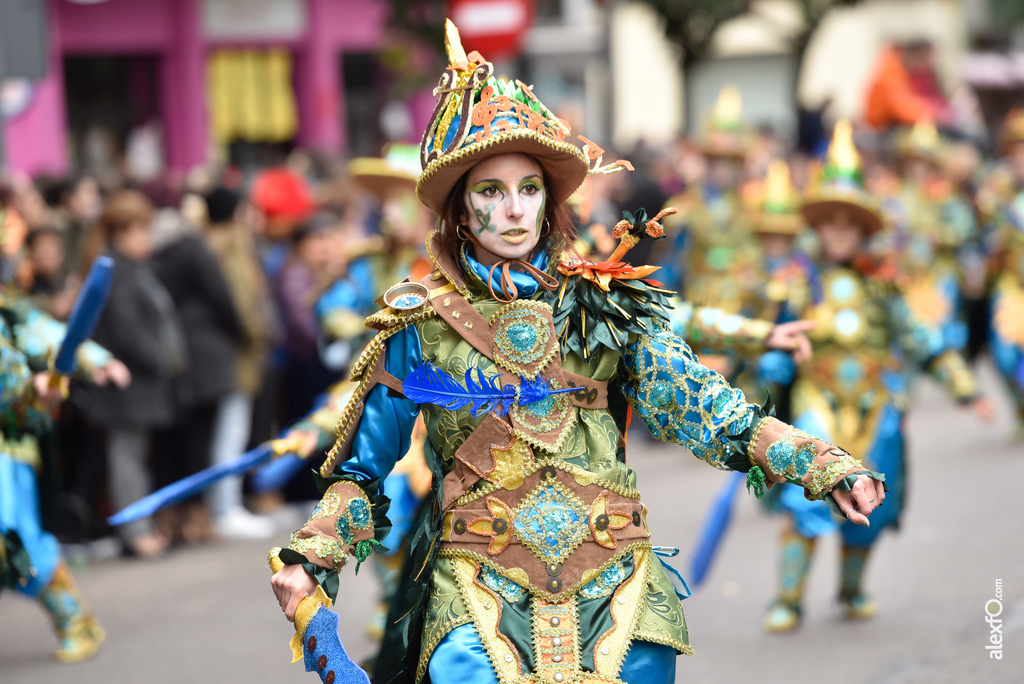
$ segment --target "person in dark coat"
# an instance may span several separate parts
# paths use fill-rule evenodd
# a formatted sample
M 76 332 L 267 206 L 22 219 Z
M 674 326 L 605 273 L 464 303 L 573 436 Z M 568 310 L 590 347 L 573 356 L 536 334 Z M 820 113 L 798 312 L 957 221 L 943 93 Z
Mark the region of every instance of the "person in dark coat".
M 125 363 L 131 372 L 134 381 L 127 388 L 78 386 L 72 399 L 91 420 L 108 429 L 107 453 L 112 504 L 117 511 L 148 494 L 153 484 L 148 460 L 151 431 L 170 425 L 174 419 L 176 382 L 187 364 L 186 351 L 173 300 L 150 268 L 152 205 L 141 193 L 126 190 L 112 194 L 89 247 L 89 255 L 108 254 L 114 261 L 112 286 L 107 304 L 92 337 Z M 168 541 L 154 532 L 152 520 L 147 518 L 123 526 L 120 531 L 128 549 L 140 557 L 153 557 L 163 554 Z
M 182 379 L 177 418 L 174 424 L 159 434 L 154 446 L 158 483 L 164 485 L 182 478 L 209 466 L 216 419 L 221 400 L 237 388 L 236 368 L 238 348 L 246 339 L 245 328 L 237 312 L 231 292 L 216 257 L 199 232 L 175 208 L 158 211 L 154 224 L 154 270 L 172 297 L 183 327 L 189 363 Z M 184 542 L 194 543 L 213 536 L 209 518 L 201 499 L 197 497 L 183 505 L 179 510 L 177 531 Z

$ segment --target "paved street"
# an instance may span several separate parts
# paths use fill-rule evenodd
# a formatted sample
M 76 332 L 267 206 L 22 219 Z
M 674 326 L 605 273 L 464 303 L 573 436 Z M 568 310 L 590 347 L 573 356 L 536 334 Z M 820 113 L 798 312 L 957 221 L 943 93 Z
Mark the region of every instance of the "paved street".
M 873 622 L 853 624 L 840 620 L 833 603 L 837 574 L 837 543 L 833 538 L 820 545 L 810 580 L 804 628 L 790 636 L 767 636 L 760 629 L 761 614 L 773 591 L 777 521 L 762 515 L 752 499 L 742 499 L 735 512 L 731 532 L 706 584 L 685 605 L 695 656 L 679 658 L 678 681 L 690 684 L 742 682 L 802 684 L 823 682 L 896 684 L 1024 681 L 1024 553 L 1020 483 L 1024 481 L 1024 446 L 1008 444 L 1009 419 L 1000 393 L 998 423 L 983 429 L 972 416 L 957 409 L 929 384 L 918 390 L 919 403 L 910 419 L 912 487 L 903 531 L 884 539 L 869 570 L 869 588 L 882 606 Z M 290 665 L 287 643 L 292 630 L 275 605 L 265 561 L 267 543 L 229 543 L 181 552 L 159 562 L 102 561 L 75 572 L 108 631 L 108 643 L 95 660 L 74 666 L 57 666 L 50 654 L 55 642 L 41 609 L 7 592 L 0 600 L 4 625 L 0 645 L 0 680 L 5 684 L 73 681 L 77 684 L 219 682 L 283 683 L 317 681 L 298 664 Z M 706 509 L 727 478 L 674 448 L 634 441 L 631 458 L 650 509 L 656 543 L 691 549 Z M 368 655 L 373 647 L 362 631 L 375 594 L 373 573 L 367 568 L 356 578 L 349 569 L 342 576 L 342 638 L 355 658 Z M 994 597 L 996 579 L 1003 580 L 1004 660 L 988 660 L 984 605 Z M 995 387 L 988 372 L 986 386 Z

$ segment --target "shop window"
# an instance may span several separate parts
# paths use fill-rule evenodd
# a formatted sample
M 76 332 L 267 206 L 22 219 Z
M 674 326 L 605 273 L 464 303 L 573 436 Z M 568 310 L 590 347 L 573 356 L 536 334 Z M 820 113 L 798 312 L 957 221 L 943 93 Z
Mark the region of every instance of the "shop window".
M 105 56 L 66 56 L 63 65 L 71 158 L 73 167 L 95 169 L 124 168 L 127 152 L 133 140 L 137 141 L 149 131 L 154 131 L 158 141 L 160 125 L 159 57 L 155 55 L 109 55 Z M 163 155 L 162 142 L 156 142 L 161 148 L 152 152 L 159 157 Z

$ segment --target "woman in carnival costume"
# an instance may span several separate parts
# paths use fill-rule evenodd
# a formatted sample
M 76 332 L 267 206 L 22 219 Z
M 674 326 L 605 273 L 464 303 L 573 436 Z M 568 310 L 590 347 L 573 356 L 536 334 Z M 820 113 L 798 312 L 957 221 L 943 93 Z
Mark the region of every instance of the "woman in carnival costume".
M 607 262 L 593 263 L 560 251 L 574 233 L 563 205 L 590 172 L 612 172 L 619 165 L 601 166 L 601 150 L 588 140 L 582 149 L 567 141 L 568 128 L 523 83 L 498 81 L 489 62 L 463 52 L 453 25 L 448 28 L 449 65 L 436 91 L 441 97 L 423 140 L 418 196 L 442 221 L 428 240 L 434 271 L 420 282 L 403 282 L 383 296 L 387 306 L 366 321 L 380 331 L 352 370 L 360 388 L 339 422 L 339 439 L 320 471 L 325 498 L 279 556 L 286 565 L 272 580 L 280 605 L 291 619 L 300 600 L 320 587 L 336 595 L 337 573 L 350 553 L 362 561 L 377 548 L 387 529 L 379 483 L 406 449 L 416 418 L 422 411 L 427 429 L 426 458 L 436 478 L 428 517 L 414 536 L 403 606 L 392 609 L 397 637 L 386 639 L 376 681 L 485 682 L 674 682 L 675 656 L 691 652 L 681 606 L 663 565 L 655 560 L 635 474 L 624 462 L 626 426 L 634 410 L 659 438 L 683 444 L 714 467 L 746 471 L 753 482 L 799 482 L 813 499 L 831 496 L 851 519 L 862 523 L 884 497 L 883 484 L 846 452 L 768 416 L 702 364 L 669 325 L 699 327 L 699 311 L 687 322 L 671 321 L 665 291 L 647 277 L 653 267 L 631 267 L 621 258 L 643 235 L 660 236 L 661 225 L 640 215 L 615 227 L 622 242 Z M 792 328 L 741 327 L 762 346 L 793 347 Z M 740 343 L 723 332 L 719 340 Z
M 864 453 L 866 466 L 884 472 L 892 494 L 868 526 L 854 525 L 833 515 L 836 508 L 805 498 L 797 488 L 784 485 L 777 504 L 786 517 L 780 545 L 779 594 L 763 619 L 766 631 L 794 630 L 800 622 L 802 593 L 816 538 L 840 530 L 843 539 L 839 598 L 849 618 L 870 618 L 876 611 L 876 604 L 863 593 L 862 579 L 870 551 L 883 530 L 898 523 L 904 492 L 904 440 L 902 422 L 907 403 L 903 369 L 912 362 L 928 370 L 958 401 L 971 405 L 983 419 L 990 415 L 990 403 L 978 397 L 976 382 L 965 361 L 938 330 L 917 320 L 901 292 L 899 274 L 891 263 L 882 264 L 864 254 L 869 239 L 884 227 L 876 201 L 864 190 L 859 158 L 848 121 L 838 123 L 819 184 L 805 195 L 801 210 L 804 219 L 818 232 L 822 253 L 819 269 L 821 301 L 808 300 L 793 312 L 818 323 L 810 335 L 815 348 L 810 359 L 801 364 L 792 390 L 791 407 L 796 429 L 851 446 L 855 453 Z

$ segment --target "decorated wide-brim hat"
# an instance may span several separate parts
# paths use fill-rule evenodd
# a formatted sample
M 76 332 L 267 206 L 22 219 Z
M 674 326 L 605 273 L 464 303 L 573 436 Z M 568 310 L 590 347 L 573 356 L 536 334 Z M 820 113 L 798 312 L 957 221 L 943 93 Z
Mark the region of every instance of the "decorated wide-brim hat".
M 895 150 L 898 157 L 902 159 L 921 159 L 937 166 L 943 162 L 943 146 L 941 138 L 934 124 L 928 120 L 920 120 L 911 127 L 896 132 Z
M 1011 146 L 1019 142 L 1024 142 L 1024 110 L 1020 107 L 1014 107 L 1008 114 L 1000 131 L 999 146 L 999 154 L 1004 157 L 1009 153 Z
M 419 149 L 417 145 L 393 143 L 386 148 L 382 157 L 363 157 L 351 159 L 347 167 L 349 175 L 359 186 L 383 200 L 399 192 L 411 192 L 415 190 L 420 171 Z
M 796 236 L 804 227 L 804 220 L 800 212 L 800 198 L 792 184 L 788 165 L 784 160 L 776 159 L 770 163 L 766 177 L 761 185 L 752 214 L 754 232 L 760 234 Z
M 422 168 L 416 188 L 419 199 L 436 214 L 441 215 L 447 198 L 461 177 L 477 164 L 491 156 L 507 153 L 521 153 L 533 157 L 544 170 L 546 187 L 555 202 L 562 204 L 580 187 L 589 173 L 609 173 L 630 167 L 627 162 L 618 161 L 601 168 L 603 149 L 581 136 L 582 148 L 569 140 L 571 131 L 567 123 L 555 116 L 533 93 L 530 87 L 518 80 L 508 81 L 494 76 L 494 66 L 475 51 L 467 55 L 462 47 L 457 28 L 449 20 L 446 24 L 446 47 L 449 63 L 434 92 L 440 96 L 420 145 L 420 160 Z
M 826 161 L 817 180 L 805 194 L 800 212 L 806 222 L 816 228 L 823 220 L 844 211 L 869 234 L 880 231 L 884 226 L 878 203 L 865 189 L 860 157 L 853 142 L 852 127 L 848 121 L 842 120 L 836 124 Z
M 705 156 L 743 159 L 751 149 L 751 138 L 749 130 L 742 123 L 742 95 L 737 87 L 727 84 L 720 91 L 715 104 L 707 116 L 703 132 L 696 146 Z

